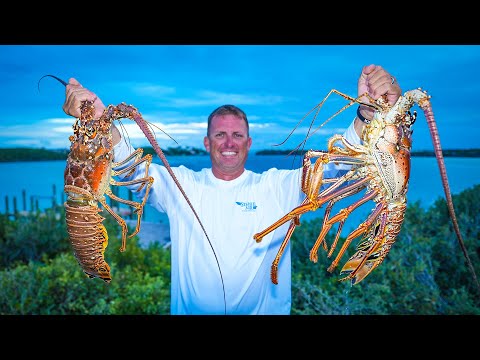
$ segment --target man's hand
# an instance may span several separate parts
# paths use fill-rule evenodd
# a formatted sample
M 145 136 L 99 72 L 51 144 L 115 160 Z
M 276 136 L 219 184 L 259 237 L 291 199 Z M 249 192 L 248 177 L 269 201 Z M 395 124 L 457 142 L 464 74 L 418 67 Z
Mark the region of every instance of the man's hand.
M 386 93 L 388 102 L 391 106 L 395 104 L 402 92 L 400 87 L 396 80 L 393 76 L 380 66 L 372 64 L 373 65 L 364 66 L 358 81 L 358 97 L 367 92 L 374 100 L 376 100 Z M 373 108 L 361 105 L 360 108 L 360 114 L 368 120 L 372 119 L 375 110 Z M 360 137 L 365 124 L 360 119 L 356 118 L 355 123 L 355 130 Z M 359 100 L 366 103 L 370 103 L 370 101 L 365 95 Z M 394 80 L 392 85 L 392 79 Z
M 358 96 L 359 96 L 367 92 L 372 98 L 376 100 L 385 94 L 387 95 L 388 103 L 393 106 L 401 94 L 401 90 L 396 80 L 392 83 L 393 76 L 381 67 L 372 64 L 364 67 L 358 81 Z M 365 106 L 361 106 L 361 113 L 366 119 L 371 120 L 373 117 L 374 109 Z M 369 104 L 369 99 L 364 96 L 359 100 Z
M 87 100 L 92 101 L 95 108 L 95 112 L 94 117 L 96 119 L 100 118 L 103 113 L 104 109 L 106 108 L 102 101 L 96 95 L 96 94 L 83 87 L 75 78 L 70 78 L 69 82 L 66 86 L 66 96 L 65 101 L 62 108 L 65 113 L 74 117 L 79 118 L 81 114 L 80 108 L 83 101 Z M 119 132 L 117 128 L 112 124 L 112 128 L 113 144 L 116 145 L 120 141 L 121 137 Z
M 93 104 L 96 110 L 94 117 L 99 118 L 102 114 L 105 108 L 105 106 L 102 102 L 96 95 L 96 94 L 83 87 L 75 78 L 70 78 L 68 83 L 66 87 L 66 96 L 65 101 L 62 108 L 66 114 L 79 118 L 80 116 L 80 107 L 82 102 L 86 100 L 93 101 L 95 102 Z

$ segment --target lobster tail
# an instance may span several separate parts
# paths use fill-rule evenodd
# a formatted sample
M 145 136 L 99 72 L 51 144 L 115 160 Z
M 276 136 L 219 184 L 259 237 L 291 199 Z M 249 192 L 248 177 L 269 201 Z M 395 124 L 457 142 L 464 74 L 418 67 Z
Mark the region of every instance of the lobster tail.
M 98 214 L 101 210 L 97 207 L 89 205 L 80 205 L 80 206 L 69 204 L 68 201 L 64 204 L 68 235 L 75 258 L 86 275 L 91 278 L 100 278 L 109 283 L 111 280 L 110 267 L 104 259 L 104 253 L 108 243 L 108 237 L 106 229 L 102 224 L 104 218 Z

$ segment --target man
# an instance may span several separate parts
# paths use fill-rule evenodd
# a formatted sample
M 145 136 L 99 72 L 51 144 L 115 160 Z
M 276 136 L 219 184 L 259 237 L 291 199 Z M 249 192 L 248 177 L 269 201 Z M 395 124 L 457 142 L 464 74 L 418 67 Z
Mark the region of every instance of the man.
M 246 114 L 236 106 L 224 105 L 214 110 L 208 119 L 207 134 L 204 139 L 204 145 L 211 158 L 212 168 L 193 171 L 183 166 L 173 168 L 174 173 L 200 217 L 208 238 L 165 167 L 155 164 L 150 165 L 149 173 L 155 180 L 149 194 L 148 203 L 169 217 L 171 245 L 171 314 L 291 314 L 291 266 L 290 245 L 286 248 L 278 267 L 278 286 L 270 281 L 270 267 L 288 228 L 287 223 L 266 235 L 259 244 L 253 238 L 254 234 L 266 228 L 299 204 L 305 198 L 300 186 L 302 169 L 288 170 L 271 169 L 259 175 L 244 168 L 252 142 Z M 391 75 L 380 66 L 370 65 L 363 68 L 358 81 L 358 95 L 368 92 L 375 100 L 385 93 L 392 106 L 401 94 L 400 88 Z M 76 117 L 80 116 L 80 103 L 84 100 L 95 100 L 96 117 L 100 117 L 105 107 L 95 94 L 84 88 L 73 77 L 66 88 L 66 98 L 63 108 L 65 113 Z M 373 110 L 366 106 L 360 106 L 360 115 L 356 117 L 344 135 L 352 143 L 359 143 L 365 120 L 373 118 Z M 117 128 L 113 127 L 114 161 L 124 160 L 134 150 L 120 134 Z M 144 175 L 144 163 L 136 171 L 128 180 Z M 325 172 L 335 174 L 339 170 L 332 167 Z

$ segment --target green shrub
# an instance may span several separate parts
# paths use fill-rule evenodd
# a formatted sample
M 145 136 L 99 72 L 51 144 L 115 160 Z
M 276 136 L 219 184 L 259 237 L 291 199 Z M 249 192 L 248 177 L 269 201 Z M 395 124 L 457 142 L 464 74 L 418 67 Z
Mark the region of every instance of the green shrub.
M 154 264 L 156 268 L 164 267 L 169 259 L 167 255 L 168 251 L 160 248 L 142 249 L 140 250 L 155 256 L 146 255 L 147 260 L 146 264 L 126 264 L 119 266 L 113 260 L 109 263 L 112 269 L 112 281 L 108 284 L 98 278 L 90 279 L 83 272 L 73 255 L 65 253 L 48 260 L 45 264 L 34 262 L 18 265 L 12 269 L 0 271 L 0 314 L 78 315 L 135 314 L 168 314 L 170 303 L 169 276 L 166 272 L 155 275 L 150 274 L 148 264 Z M 123 256 L 129 259 L 129 252 L 123 252 Z M 166 253 L 159 256 L 158 252 Z M 135 255 L 131 260 L 136 261 Z
M 18 216 L 17 220 L 11 220 L 5 215 L 0 215 L 0 270 L 17 262 L 26 264 L 30 261 L 40 261 L 44 258 L 52 257 L 62 252 L 70 251 L 70 244 L 68 240 L 63 208 L 57 209 L 49 209 L 44 212 L 33 213 L 26 215 Z
M 69 246 L 68 251 L 61 252 L 52 258 L 43 257 L 42 262 L 31 260 L 27 263 L 17 263 L 9 269 L 0 270 L 0 314 L 79 315 L 140 314 L 168 314 L 170 306 L 170 251 L 153 244 L 147 248 L 140 248 L 138 244 L 138 236 L 128 239 L 126 252 L 120 252 L 119 226 L 112 217 L 107 216 L 104 223 L 109 236 L 109 242 L 103 257 L 111 268 L 112 281 L 108 284 L 99 278 L 90 279 L 82 271 Z

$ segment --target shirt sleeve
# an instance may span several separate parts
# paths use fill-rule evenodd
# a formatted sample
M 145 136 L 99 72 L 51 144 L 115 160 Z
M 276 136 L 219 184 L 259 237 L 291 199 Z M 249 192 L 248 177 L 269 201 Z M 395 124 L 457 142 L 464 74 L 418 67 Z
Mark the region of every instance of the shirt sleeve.
M 119 143 L 115 145 L 113 149 L 114 151 L 114 161 L 117 162 L 123 161 L 125 159 L 133 152 L 136 150 L 131 146 L 132 145 L 128 142 L 123 138 L 122 138 Z
M 360 138 L 355 130 L 354 124 L 355 122 L 355 118 L 354 118 L 350 125 L 346 130 L 343 135 L 345 139 L 352 144 L 363 144 L 362 140 Z
M 324 168 L 324 178 L 328 178 L 337 177 L 342 175 L 351 168 L 351 165 L 341 164 L 327 163 Z M 358 135 L 355 130 L 354 125 L 355 117 L 350 125 L 343 134 L 343 136 L 349 143 L 358 145 L 363 143 Z

